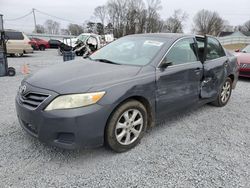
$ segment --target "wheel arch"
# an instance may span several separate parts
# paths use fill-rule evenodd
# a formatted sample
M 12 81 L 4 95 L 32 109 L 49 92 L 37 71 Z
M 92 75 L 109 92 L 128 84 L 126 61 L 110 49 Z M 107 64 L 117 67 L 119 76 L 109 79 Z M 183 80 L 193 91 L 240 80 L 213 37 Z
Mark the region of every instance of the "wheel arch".
M 232 74 L 231 73 L 228 77 L 233 81 L 231 82 L 234 82 L 235 76 Z
M 147 126 L 148 124 L 147 129 L 153 127 L 155 124 L 155 115 L 153 107 L 150 103 L 150 101 L 146 98 L 142 96 L 137 95 L 131 96 L 130 96 L 125 99 L 124 99 L 117 104 L 113 109 L 108 118 L 105 126 L 105 133 L 106 131 L 107 125 L 110 119 L 117 108 L 118 108 L 125 103 L 131 100 L 135 100 L 138 101 L 143 104 L 147 111 L 148 119 Z

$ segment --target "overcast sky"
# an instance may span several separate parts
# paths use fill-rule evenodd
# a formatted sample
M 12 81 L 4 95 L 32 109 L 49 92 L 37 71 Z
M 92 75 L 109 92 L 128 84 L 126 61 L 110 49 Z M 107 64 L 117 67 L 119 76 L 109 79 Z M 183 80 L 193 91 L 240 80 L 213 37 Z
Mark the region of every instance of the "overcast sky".
M 46 13 L 54 15 L 58 17 L 63 18 L 74 21 L 76 23 L 82 23 L 86 20 L 94 19 L 92 15 L 95 7 L 99 5 L 103 5 L 107 0 L 38 0 L 0 0 L 0 14 L 4 14 L 4 19 L 11 19 L 15 18 L 20 17 L 30 12 L 32 8 L 35 8 Z M 206 0 L 208 1 L 200 0 L 202 1 L 194 0 L 162 0 L 162 10 L 160 11 L 161 17 L 165 19 L 173 14 L 175 9 L 181 9 L 186 12 L 189 16 L 186 22 L 185 27 L 185 32 L 190 32 L 192 25 L 193 17 L 197 11 L 202 9 L 206 9 L 218 12 L 222 17 L 224 19 L 228 20 L 231 25 L 238 25 L 242 24 L 248 20 L 250 20 L 250 0 Z M 16 29 L 27 32 L 31 32 L 34 28 L 33 18 L 31 14 L 25 18 L 19 20 L 13 21 L 5 21 L 5 28 L 12 29 Z M 48 16 L 43 15 L 37 12 L 36 14 L 37 20 L 37 24 L 42 24 L 48 19 L 53 19 L 61 23 L 62 28 L 67 26 L 69 22 L 54 19 Z

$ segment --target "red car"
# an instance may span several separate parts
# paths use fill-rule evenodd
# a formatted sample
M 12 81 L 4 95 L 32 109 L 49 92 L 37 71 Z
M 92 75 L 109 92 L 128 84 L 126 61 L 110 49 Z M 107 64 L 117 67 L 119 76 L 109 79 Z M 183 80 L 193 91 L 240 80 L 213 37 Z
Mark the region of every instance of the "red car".
M 240 52 L 236 54 L 236 55 L 238 59 L 239 64 L 240 62 L 240 75 L 238 76 L 245 77 L 249 77 L 250 79 L 250 45 L 249 45 L 242 50 L 241 51 L 237 50 L 236 52 Z
M 48 48 L 50 47 L 49 43 L 47 43 L 49 42 L 42 39 L 36 38 L 30 38 L 30 40 L 29 44 L 31 44 L 32 48 L 35 50 L 39 50 L 43 51 Z

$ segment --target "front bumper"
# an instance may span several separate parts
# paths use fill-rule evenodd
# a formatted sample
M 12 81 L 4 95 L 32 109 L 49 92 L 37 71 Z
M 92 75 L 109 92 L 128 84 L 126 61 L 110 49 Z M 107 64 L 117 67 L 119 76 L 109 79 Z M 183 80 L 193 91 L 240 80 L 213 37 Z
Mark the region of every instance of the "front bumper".
M 250 68 L 248 69 L 240 69 L 240 71 L 239 76 L 242 77 L 246 77 L 250 78 Z
M 103 145 L 104 140 L 104 136 L 105 126 L 111 111 L 108 106 L 102 106 L 97 104 L 86 107 L 74 109 L 66 110 L 56 110 L 47 112 L 43 110 L 45 106 L 45 104 L 40 105 L 37 109 L 30 109 L 24 106 L 20 100 L 20 95 L 18 94 L 16 98 L 16 108 L 17 116 L 21 126 L 26 132 L 32 136 L 38 138 L 42 142 L 49 145 L 55 146 L 66 149 L 86 148 L 90 148 L 97 147 Z M 48 105 L 49 101 L 45 101 Z

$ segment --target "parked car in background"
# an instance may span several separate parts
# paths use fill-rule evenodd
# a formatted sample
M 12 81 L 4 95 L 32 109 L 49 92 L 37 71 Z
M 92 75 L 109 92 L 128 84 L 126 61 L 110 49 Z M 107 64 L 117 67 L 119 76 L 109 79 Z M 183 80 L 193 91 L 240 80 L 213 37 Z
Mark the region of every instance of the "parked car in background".
M 82 33 L 76 38 L 67 39 L 63 40 L 63 42 L 60 46 L 60 53 L 58 54 L 63 54 L 63 51 L 73 50 L 77 56 L 85 56 L 85 54 L 89 54 L 96 51 L 97 50 L 102 47 L 101 44 L 101 36 L 96 34 L 88 33 Z
M 236 55 L 238 59 L 239 65 L 240 63 L 240 72 L 239 76 L 244 77 L 249 77 L 250 79 L 250 45 L 249 45 L 244 48 L 245 49 L 239 50 L 237 50 L 235 51 L 239 53 L 236 53 Z
M 61 43 L 61 41 L 59 40 L 53 39 L 51 39 L 48 41 L 50 48 L 54 48 L 58 49 Z
M 73 149 L 83 147 L 93 147 L 105 145 L 117 152 L 124 152 L 136 146 L 140 141 L 147 129 L 153 126 L 155 122 L 160 122 L 173 113 L 184 109 L 188 109 L 212 102 L 215 106 L 222 107 L 227 104 L 236 85 L 238 78 L 238 71 L 237 60 L 235 56 L 228 56 L 217 39 L 212 37 L 206 37 L 178 34 L 142 34 L 123 37 L 105 46 L 97 51 L 86 59 L 79 59 L 69 63 L 65 63 L 44 69 L 23 80 L 16 98 L 16 111 L 20 124 L 26 132 L 47 144 L 68 149 Z
M 5 34 L 7 38 L 7 42 L 6 44 L 7 50 L 7 54 L 11 56 L 23 56 L 23 54 L 32 53 L 33 53 L 33 50 L 30 44 L 29 43 L 30 41 L 28 37 L 23 33 L 18 31 L 12 30 L 7 30 L 6 29 Z
M 42 39 L 36 38 L 30 38 L 30 42 L 29 42 L 34 50 L 39 50 L 43 51 L 51 46 L 49 45 L 48 41 Z

